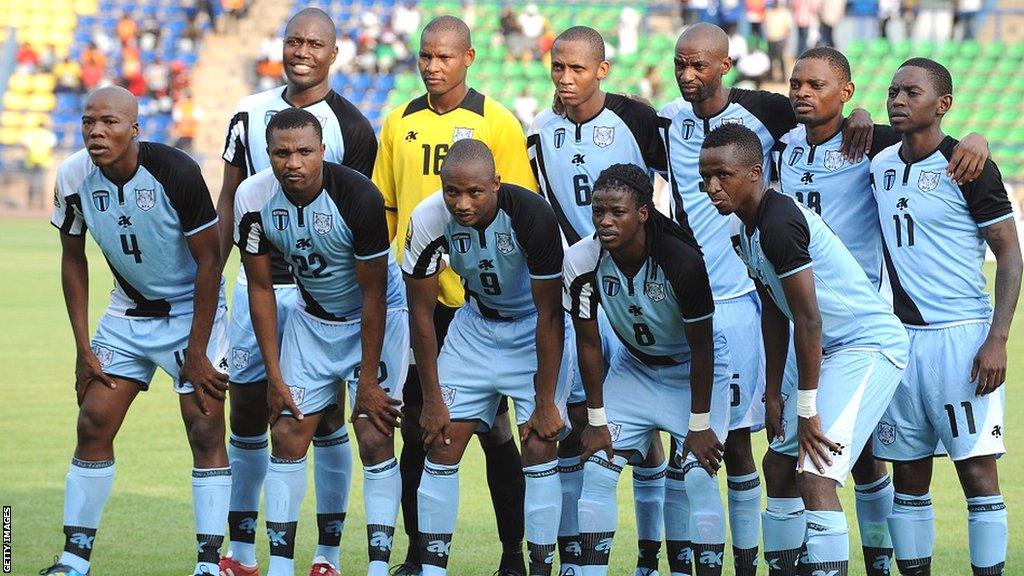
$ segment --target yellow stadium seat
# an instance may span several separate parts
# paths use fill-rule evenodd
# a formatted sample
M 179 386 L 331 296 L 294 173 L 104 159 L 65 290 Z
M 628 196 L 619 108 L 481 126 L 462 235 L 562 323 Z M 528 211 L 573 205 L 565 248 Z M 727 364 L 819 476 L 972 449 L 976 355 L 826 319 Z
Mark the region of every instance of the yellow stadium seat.
M 0 128 L 0 144 L 7 145 L 13 145 L 20 144 L 21 142 L 23 132 L 19 129 L 14 128 L 10 129 L 4 128 Z
M 52 74 L 48 73 L 40 73 L 33 76 L 32 90 L 37 93 L 47 93 L 52 94 L 55 88 L 56 80 Z
M 18 127 L 22 125 L 24 113 L 8 110 L 0 114 L 0 127 L 9 128 Z
M 27 99 L 26 106 L 27 110 L 38 112 L 48 112 L 53 110 L 56 105 L 56 96 L 51 92 L 49 93 L 37 93 L 32 95 Z
M 4 110 L 25 110 L 27 106 L 27 99 L 24 94 L 8 90 L 3 97 Z

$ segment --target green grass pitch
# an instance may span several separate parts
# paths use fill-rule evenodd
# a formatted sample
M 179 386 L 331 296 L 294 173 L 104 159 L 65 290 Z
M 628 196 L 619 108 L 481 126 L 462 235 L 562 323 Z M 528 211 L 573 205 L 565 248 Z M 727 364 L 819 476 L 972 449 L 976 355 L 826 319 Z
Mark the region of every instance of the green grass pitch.
M 61 526 L 64 480 L 74 445 L 76 409 L 73 387 L 74 349 L 60 289 L 58 233 L 46 222 L 34 220 L 0 220 L 0 363 L 3 367 L 0 407 L 0 504 L 12 506 L 13 574 L 29 575 L 48 565 L 64 546 Z M 190 479 L 190 458 L 174 393 L 166 376 L 160 373 L 149 391 L 139 396 L 120 432 L 116 445 L 117 479 L 96 540 L 92 572 L 98 576 L 115 575 L 188 575 L 195 560 Z M 485 480 L 481 452 L 474 441 L 463 461 L 460 512 L 450 567 L 452 575 L 490 575 L 496 567 L 500 549 Z M 1006 574 L 1024 574 L 1020 508 L 1024 491 L 1020 458 L 1024 435 L 1015 428 L 1017 409 L 1024 406 L 1015 389 L 1024 381 L 1024 318 L 1018 318 L 1010 342 L 1006 429 L 1009 455 L 1001 460 L 1002 489 L 1010 511 L 1010 543 Z M 952 465 L 944 459 L 937 461 L 932 491 L 937 519 L 934 574 L 968 574 L 966 510 Z M 349 576 L 365 573 L 366 556 L 360 469 L 357 463 L 342 551 L 342 573 Z M 635 560 L 635 536 L 629 475 L 625 473 L 619 486 L 620 523 L 610 574 L 631 575 Z M 312 476 L 300 521 L 296 555 L 297 574 L 305 574 L 316 541 Z M 97 249 L 90 239 L 92 329 L 103 309 L 113 280 Z M 851 525 L 851 574 L 862 574 L 861 556 L 853 513 L 852 485 L 841 492 Z M 395 561 L 400 561 L 407 543 L 400 525 L 395 543 Z M 267 539 L 257 540 L 261 565 L 266 568 Z M 761 455 L 766 443 L 760 435 L 755 448 Z M 237 258 L 229 267 L 229 275 L 237 269 Z M 667 575 L 667 560 L 662 559 L 662 573 Z M 726 562 L 726 574 L 731 574 L 731 562 Z

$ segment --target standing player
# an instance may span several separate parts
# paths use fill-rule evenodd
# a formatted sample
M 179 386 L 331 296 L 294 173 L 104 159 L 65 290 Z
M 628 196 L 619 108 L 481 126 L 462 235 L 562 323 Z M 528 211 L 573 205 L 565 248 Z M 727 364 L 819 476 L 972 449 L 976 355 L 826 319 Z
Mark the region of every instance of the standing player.
M 271 549 L 269 576 L 292 575 L 296 526 L 306 485 L 306 452 L 326 412 L 337 403 L 339 382 L 347 382 L 354 401 L 352 414 L 363 466 L 370 576 L 384 576 L 387 572 L 392 538 L 401 489 L 392 436 L 397 422 L 400 387 L 408 362 L 408 315 L 397 266 L 390 253 L 382 201 L 374 185 L 358 172 L 323 160 L 322 128 L 318 119 L 306 110 L 291 107 L 276 114 L 265 129 L 271 166 L 242 182 L 236 201 L 237 240 L 249 279 L 248 286 L 254 330 L 265 359 L 272 438 L 272 455 L 266 482 L 267 531 Z M 301 299 L 296 311 L 288 317 L 281 342 L 269 247 L 274 246 L 294 267 Z M 310 573 L 338 576 L 339 572 L 330 564 Z
M 700 155 L 700 172 L 707 195 L 722 214 L 737 214 L 741 223 L 732 239 L 757 286 L 763 302 L 762 328 L 766 353 L 766 393 L 779 396 L 792 324 L 799 388 L 797 392 L 796 423 L 791 419 L 780 432 L 785 440 L 772 449 L 797 459 L 797 487 L 804 503 L 807 529 L 804 573 L 847 575 L 849 554 L 848 526 L 837 495 L 837 485 L 843 485 L 854 461 L 895 393 L 906 362 L 908 345 L 907 335 L 887 303 L 846 248 L 820 218 L 785 195 L 766 188 L 763 172 L 763 150 L 757 134 L 742 125 L 728 124 L 712 131 L 705 140 Z
M 899 141 L 899 136 L 887 125 L 875 125 L 871 148 L 860 162 L 850 163 L 840 152 L 844 119 L 843 107 L 855 93 L 847 58 L 833 48 L 822 47 L 809 49 L 795 63 L 790 82 L 790 98 L 799 125 L 781 138 L 777 167 L 781 192 L 791 196 L 822 218 L 850 251 L 874 285 L 888 295 L 888 284 L 882 274 L 882 238 L 877 216 L 878 210 L 870 185 L 870 159 L 882 150 Z M 888 575 L 892 561 L 892 545 L 886 520 L 892 508 L 893 494 L 892 482 L 883 463 L 872 458 L 870 440 L 853 466 L 858 522 L 863 548 L 866 575 L 874 576 Z M 788 551 L 771 559 L 781 569 L 780 556 L 795 557 L 803 541 L 805 526 L 802 514 L 782 514 L 782 510 L 799 510 L 802 506 L 795 484 L 795 468 L 793 460 L 770 451 L 765 458 L 765 476 L 770 495 L 769 516 L 774 519 L 765 527 L 765 539 L 772 542 L 773 549 Z M 958 148 L 949 166 L 954 178 L 972 180 L 979 176 L 988 153 L 986 144 L 981 136 L 970 136 L 978 145 L 981 154 L 973 154 L 963 146 Z M 767 397 L 767 420 L 773 437 L 782 413 L 791 414 L 795 409 L 796 365 L 793 357 L 787 360 L 787 373 L 782 398 L 789 398 L 791 405 L 783 412 L 780 397 Z
M 229 126 L 224 155 L 224 179 L 218 203 L 221 221 L 221 249 L 226 261 L 234 231 L 234 203 L 239 182 L 269 166 L 265 128 L 276 112 L 293 107 L 304 108 L 316 116 L 323 126 L 326 159 L 370 176 L 377 145 L 371 125 L 353 105 L 330 88 L 329 69 L 337 54 L 334 23 L 327 14 L 316 8 L 306 8 L 291 18 L 285 30 L 283 61 L 288 84 L 241 99 Z M 230 366 L 231 435 L 229 449 L 234 478 L 229 519 L 230 542 L 228 555 L 221 561 L 221 570 L 232 570 L 235 576 L 255 576 L 257 572 L 254 543 L 260 495 L 269 460 L 267 425 L 267 375 L 251 324 L 245 270 L 241 269 L 235 287 L 229 338 L 231 343 Z M 334 566 L 339 565 L 341 535 L 346 511 L 352 464 L 351 449 L 341 410 L 327 414 L 322 428 L 314 435 L 315 477 L 319 539 L 314 557 Z M 281 334 L 298 296 L 290 266 L 275 248 L 269 249 Z M 338 406 L 344 408 L 344 392 L 342 388 Z
M 542 198 L 523 188 L 500 182 L 490 150 L 481 141 L 468 139 L 453 144 L 441 169 L 442 189 L 414 209 L 407 234 L 403 266 L 409 298 L 414 353 L 417 357 L 424 402 L 422 418 L 427 456 L 418 495 L 418 515 L 424 576 L 445 575 L 457 515 L 459 462 L 476 427 L 490 427 L 502 395 L 514 400 L 522 445 L 525 481 L 524 515 L 531 576 L 547 576 L 551 572 L 562 500 L 556 460 L 556 439 L 565 427 L 563 418 L 574 354 L 563 354 L 563 342 L 573 343 L 560 302 L 562 252 L 555 215 Z M 437 346 L 433 320 L 439 290 L 438 271 L 444 253 L 450 256 L 450 266 L 463 280 L 468 301 L 456 313 L 438 358 L 433 357 Z
M 58 169 L 52 224 L 60 230 L 64 295 L 77 350 L 76 388 L 79 407 L 78 440 L 66 482 L 64 517 L 65 548 L 59 560 L 40 574 L 86 576 L 100 518 L 114 481 L 114 439 L 135 397 L 147 388 L 158 366 L 172 377 L 193 456 L 192 484 L 198 548 L 196 574 L 216 573 L 232 478 L 224 445 L 223 402 L 227 378 L 213 367 L 226 368 L 223 290 L 216 230 L 217 217 L 198 165 L 184 153 L 164 145 L 138 141 L 137 101 L 121 87 L 104 87 L 89 94 L 82 117 L 82 133 L 86 148 L 70 156 Z M 88 339 L 88 269 L 84 242 L 88 228 L 114 274 L 115 288 L 91 344 Z
M 940 120 L 953 104 L 952 81 L 948 70 L 930 59 L 914 58 L 902 64 L 890 84 L 887 105 L 890 122 L 902 140 L 873 159 L 871 173 L 884 243 L 885 262 L 893 290 L 895 311 L 910 332 L 911 361 L 899 391 L 874 435 L 874 455 L 893 462 L 895 501 L 889 521 L 897 564 L 902 575 L 929 575 L 934 529 L 929 489 L 932 473 L 932 456 L 938 440 L 955 464 L 967 502 L 970 558 L 974 575 L 1003 574 L 1007 542 L 1007 515 L 998 482 L 996 458 L 1006 451 L 1002 440 L 1006 343 L 1021 284 L 1022 260 L 1011 206 L 996 164 L 987 160 L 981 177 L 969 184 L 957 184 L 947 173 L 957 141 L 943 133 Z M 996 257 L 995 310 L 986 293 L 983 266 L 986 243 Z
M 577 242 L 567 253 L 563 281 L 565 306 L 573 317 L 590 424 L 582 435 L 586 464 L 578 517 L 583 543 L 583 575 L 602 576 L 607 573 L 611 544 L 617 523 L 616 486 L 621 467 L 632 458 L 643 459 L 653 430 L 667 430 L 681 447 L 680 466 L 687 485 L 688 506 L 694 521 L 694 554 L 697 576 L 722 574 L 726 523 L 715 474 L 724 449 L 718 438 L 726 433 L 729 415 L 729 359 L 722 337 L 715 338 L 712 323 L 714 306 L 701 252 L 691 232 L 658 212 L 653 205 L 653 189 L 647 172 L 636 165 L 616 164 L 603 171 L 595 183 L 591 207 L 596 234 Z M 621 342 L 606 373 L 597 314 L 598 304 L 604 309 L 610 328 Z M 688 414 L 688 429 L 682 426 Z
M 556 213 L 565 243 L 569 246 L 595 233 L 591 212 L 592 187 L 601 171 L 614 163 L 628 162 L 649 170 L 665 171 L 665 155 L 657 114 L 650 106 L 623 96 L 602 92 L 600 83 L 609 73 L 611 64 L 606 60 L 604 39 L 595 29 L 576 25 L 561 33 L 552 45 L 551 76 L 561 112 L 548 110 L 537 116 L 529 131 L 528 143 L 532 166 L 542 192 Z M 638 553 L 637 574 L 656 574 L 662 534 L 666 463 L 660 440 L 656 432 L 652 436 L 652 450 L 644 450 L 648 457 L 634 468 L 633 483 L 638 534 Z M 559 532 L 560 573 L 569 576 L 579 572 L 580 551 L 577 506 L 583 482 L 580 438 L 585 422 L 583 387 L 577 386 L 570 400 L 570 414 L 575 432 L 559 446 L 563 496 L 563 516 Z M 607 326 L 603 331 L 606 358 L 610 359 L 617 344 Z
M 492 151 L 498 171 L 506 182 L 534 190 L 536 185 L 529 168 L 521 126 L 516 118 L 498 102 L 467 87 L 466 74 L 475 57 L 469 29 L 463 21 L 450 16 L 442 16 L 428 23 L 421 37 L 418 65 L 427 93 L 396 108 L 384 121 L 373 180 L 384 196 L 391 236 L 405 239 L 413 209 L 424 199 L 441 188 L 440 169 L 449 148 L 458 140 L 472 138 L 484 142 Z M 479 436 L 486 458 L 487 476 L 503 551 L 499 572 L 513 576 L 523 574 L 522 540 L 524 531 L 522 513 L 524 484 L 520 456 L 512 437 L 507 400 L 502 400 L 492 428 Z M 406 561 L 398 570 L 398 576 L 415 573 L 419 566 L 415 544 L 418 540 L 416 501 L 425 455 L 420 417 L 422 403 L 417 369 L 413 365 L 405 391 L 402 425 L 403 445 L 401 460 L 403 486 L 402 509 L 410 545 Z M 435 308 L 435 325 L 438 345 L 442 344 L 455 311 L 464 303 L 463 291 L 456 273 L 447 270 L 440 273 L 439 305 Z M 398 244 L 398 255 L 402 254 L 405 246 Z

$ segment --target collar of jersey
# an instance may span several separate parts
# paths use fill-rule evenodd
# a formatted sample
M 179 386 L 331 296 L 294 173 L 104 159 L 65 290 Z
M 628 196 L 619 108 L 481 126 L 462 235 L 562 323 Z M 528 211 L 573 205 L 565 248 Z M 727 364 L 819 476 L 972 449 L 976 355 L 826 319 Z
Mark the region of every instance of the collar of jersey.
M 902 153 L 903 149 L 903 142 L 901 142 L 897 151 L 897 155 L 900 161 L 909 166 L 925 161 L 939 151 L 947 141 L 953 138 L 947 134 L 945 134 L 938 144 L 931 152 L 912 162 L 909 162 L 904 158 Z

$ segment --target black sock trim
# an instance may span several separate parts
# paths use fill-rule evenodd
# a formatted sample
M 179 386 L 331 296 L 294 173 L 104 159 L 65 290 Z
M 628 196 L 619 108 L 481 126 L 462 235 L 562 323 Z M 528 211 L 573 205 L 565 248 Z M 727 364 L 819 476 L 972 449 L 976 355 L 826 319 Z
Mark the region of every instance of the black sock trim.
M 707 566 L 703 569 L 700 569 L 701 573 L 709 574 L 713 572 L 719 574 L 724 566 L 724 556 L 725 544 L 692 543 L 694 568 L 697 569 L 698 566 Z
M 653 570 L 657 570 L 658 566 L 661 548 L 661 541 L 638 539 L 638 545 L 637 568 L 643 568 Z
M 987 567 L 980 567 L 972 565 L 973 576 L 1002 576 L 1004 573 L 1005 562 L 1001 562 L 995 565 Z
M 905 575 L 914 574 L 918 572 L 923 573 L 930 573 L 931 557 L 922 557 L 924 558 L 906 559 L 896 559 L 896 563 L 900 573 Z
M 377 561 L 389 563 L 392 550 L 394 533 L 394 526 L 378 524 L 368 524 L 366 528 L 368 552 L 368 558 L 370 562 Z
M 339 547 L 346 518 L 346 513 L 318 513 L 316 517 L 318 529 L 318 544 L 322 546 Z
M 582 542 L 579 534 L 568 536 L 559 536 L 557 539 L 560 564 L 572 564 L 579 565 L 582 558 Z
M 759 551 L 758 547 L 748 548 L 745 549 L 732 546 L 732 552 L 734 564 L 737 576 L 742 576 L 753 575 L 756 573 L 759 555 Z
M 666 540 L 666 549 L 670 571 L 680 573 L 692 573 L 693 550 L 691 541 Z
M 553 544 L 538 544 L 527 541 L 527 549 L 529 553 L 529 563 L 528 572 L 530 576 L 550 576 L 554 560 L 556 546 Z
M 808 574 L 815 574 L 820 572 L 822 574 L 830 574 L 835 571 L 835 576 L 848 576 L 848 560 L 842 560 L 840 561 L 834 561 L 804 564 L 804 572 Z
M 581 533 L 582 551 L 581 566 L 608 566 L 614 536 L 614 532 L 600 532 L 598 533 Z
M 257 525 L 258 511 L 229 511 L 228 517 L 229 529 L 229 536 L 231 541 L 251 544 L 255 544 L 255 536 Z
M 64 551 L 89 561 L 93 547 L 97 530 L 96 528 L 64 525 L 63 529 L 65 536 L 65 546 Z
M 449 557 L 452 540 L 452 534 L 430 533 L 422 533 L 421 537 L 420 558 L 423 565 L 435 566 L 446 570 Z
M 280 523 L 267 521 L 266 524 L 267 535 L 270 548 L 270 555 L 292 559 L 294 558 L 294 547 L 297 522 L 288 522 Z
M 224 539 L 223 535 L 197 534 L 197 562 L 203 563 L 218 564 Z
M 796 576 L 797 570 L 802 552 L 802 548 L 795 548 L 786 550 L 766 551 L 764 552 L 765 561 L 768 566 L 768 572 L 769 576 Z

